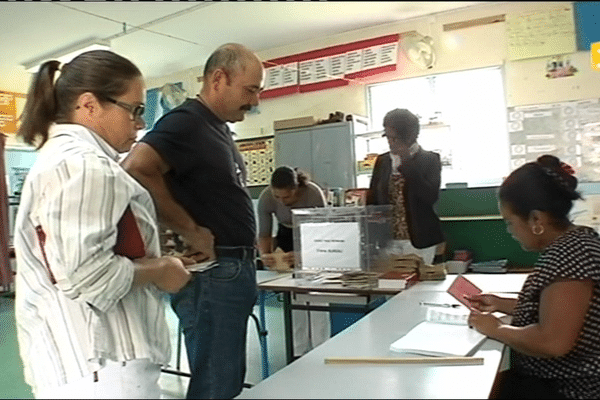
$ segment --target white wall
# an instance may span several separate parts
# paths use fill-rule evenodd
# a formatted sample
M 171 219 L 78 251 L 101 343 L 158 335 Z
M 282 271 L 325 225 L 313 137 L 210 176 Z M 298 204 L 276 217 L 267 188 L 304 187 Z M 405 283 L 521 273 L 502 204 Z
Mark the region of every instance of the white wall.
M 498 65 L 504 65 L 507 107 L 521 105 L 594 98 L 600 97 L 600 73 L 592 71 L 589 65 L 589 52 L 580 52 L 570 55 L 572 64 L 580 71 L 575 76 L 556 79 L 546 79 L 545 72 L 547 57 L 511 62 L 507 60 L 506 22 L 502 22 L 445 32 L 442 25 L 491 16 L 537 10 L 547 10 L 566 5 L 572 6 L 573 2 L 491 2 L 481 6 L 390 24 L 324 37 L 318 40 L 299 42 L 293 45 L 263 51 L 257 54 L 264 60 L 287 56 L 328 47 L 386 35 L 414 31 L 432 36 L 436 47 L 437 59 L 436 66 L 424 72 L 407 60 L 402 51 L 399 51 L 398 67 L 396 71 L 354 81 L 347 86 L 301 94 L 296 94 L 263 100 L 259 107 L 260 113 L 247 116 L 245 121 L 235 124 L 234 129 L 240 139 L 273 134 L 273 121 L 304 116 L 313 116 L 318 119 L 326 119 L 331 112 L 340 111 L 346 114 L 368 115 L 365 84 Z M 147 88 L 159 87 L 167 83 L 182 82 L 189 96 L 194 96 L 200 89 L 201 85 L 196 78 L 202 74 L 204 60 L 199 60 L 198 67 L 184 70 L 167 76 L 146 78 Z
M 593 98 L 600 98 L 600 74 L 592 71 L 589 65 L 589 52 L 580 52 L 570 55 L 572 64 L 580 71 L 575 76 L 556 79 L 545 78 L 545 68 L 548 57 L 511 62 L 507 60 L 506 22 L 502 22 L 445 32 L 442 25 L 497 15 L 539 10 L 548 10 L 567 5 L 572 6 L 573 2 L 494 2 L 470 9 L 454 11 L 392 24 L 384 25 L 321 38 L 317 41 L 300 42 L 294 45 L 262 51 L 258 55 L 264 60 L 292 55 L 335 45 L 392 34 L 416 30 L 420 33 L 432 36 L 437 52 L 437 63 L 431 70 L 423 71 L 408 61 L 400 50 L 397 71 L 351 82 L 348 86 L 301 94 L 297 94 L 262 100 L 259 114 L 247 116 L 245 121 L 236 124 L 234 129 L 240 138 L 273 135 L 273 121 L 304 116 L 313 116 L 318 119 L 326 119 L 331 112 L 338 111 L 348 114 L 368 115 L 365 84 L 497 65 L 504 65 L 507 107 L 520 105 Z M 157 87 L 168 82 L 184 81 L 184 87 L 192 95 L 199 91 L 200 85 L 195 78 L 201 74 L 201 67 L 166 77 L 147 79 L 148 87 Z

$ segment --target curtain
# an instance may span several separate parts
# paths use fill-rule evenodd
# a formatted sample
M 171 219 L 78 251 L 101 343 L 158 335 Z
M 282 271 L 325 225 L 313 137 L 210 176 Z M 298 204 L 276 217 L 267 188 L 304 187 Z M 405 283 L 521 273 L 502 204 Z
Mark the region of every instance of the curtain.
M 6 183 L 6 176 L 4 154 L 4 147 L 6 138 L 4 134 L 0 133 L 0 292 L 9 291 L 13 281 L 13 273 L 10 265 L 9 242 L 9 224 L 8 193 Z

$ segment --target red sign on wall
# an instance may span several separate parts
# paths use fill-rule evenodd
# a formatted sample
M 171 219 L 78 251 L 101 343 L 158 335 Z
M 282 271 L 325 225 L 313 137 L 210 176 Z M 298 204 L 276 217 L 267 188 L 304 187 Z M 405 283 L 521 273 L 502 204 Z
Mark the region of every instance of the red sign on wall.
M 348 85 L 350 80 L 396 70 L 399 34 L 393 34 L 385 36 L 349 43 L 270 60 L 263 63 L 266 70 L 265 89 L 261 94 L 261 99 L 276 97 L 296 93 L 301 93 Z

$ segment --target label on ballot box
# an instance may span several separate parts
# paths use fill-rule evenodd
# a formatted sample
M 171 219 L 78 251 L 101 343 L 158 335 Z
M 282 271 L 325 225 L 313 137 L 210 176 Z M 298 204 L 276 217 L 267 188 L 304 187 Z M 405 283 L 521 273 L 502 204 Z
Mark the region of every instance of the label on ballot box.
M 360 227 L 358 222 L 346 222 L 326 223 L 305 223 L 300 226 L 302 269 L 361 270 L 360 263 Z

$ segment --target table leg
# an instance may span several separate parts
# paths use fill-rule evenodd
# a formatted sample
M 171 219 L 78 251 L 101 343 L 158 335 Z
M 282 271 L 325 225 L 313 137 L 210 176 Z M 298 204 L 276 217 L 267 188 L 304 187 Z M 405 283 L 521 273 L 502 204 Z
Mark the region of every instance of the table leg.
M 284 322 L 284 328 L 286 333 L 285 336 L 286 352 L 287 364 L 290 364 L 294 359 L 293 336 L 292 315 L 291 292 L 287 291 L 283 293 Z
M 260 324 L 262 328 L 262 331 L 259 338 L 261 342 L 262 364 L 262 374 L 264 380 L 270 375 L 269 370 L 268 357 L 267 344 L 267 340 L 266 336 L 267 334 L 265 312 L 265 292 L 259 289 L 259 310 Z
M 180 372 L 181 356 L 182 342 L 183 330 L 181 326 L 181 323 L 179 321 L 178 326 L 177 342 L 176 363 L 176 369 Z

